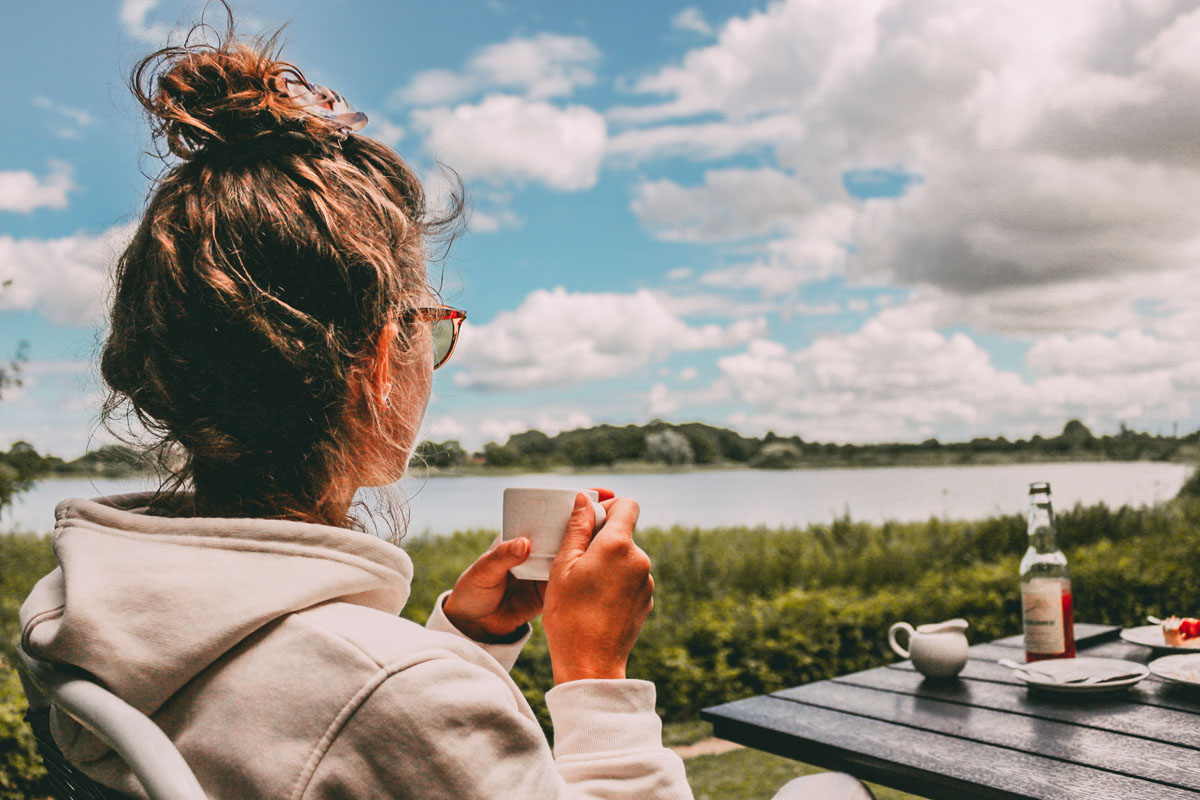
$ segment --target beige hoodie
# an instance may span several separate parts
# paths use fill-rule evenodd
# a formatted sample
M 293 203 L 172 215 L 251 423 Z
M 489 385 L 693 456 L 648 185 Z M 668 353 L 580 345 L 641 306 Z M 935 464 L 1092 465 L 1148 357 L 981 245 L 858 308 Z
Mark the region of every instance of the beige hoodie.
M 159 724 L 176 744 L 211 798 L 378 798 L 691 798 L 680 759 L 662 746 L 653 684 L 637 680 L 577 681 L 553 688 L 545 697 L 556 731 L 553 755 L 523 695 L 508 675 L 522 644 L 485 647 L 466 638 L 436 608 L 425 628 L 397 616 L 408 597 L 413 565 L 404 551 L 367 534 L 293 521 L 152 516 L 145 513 L 150 495 L 140 494 L 59 503 L 53 544 L 61 566 L 39 582 L 21 609 L 22 645 L 35 658 L 78 665 Z M 118 756 L 64 715 L 54 715 L 51 728 L 65 755 L 95 779 L 130 795 L 145 796 Z

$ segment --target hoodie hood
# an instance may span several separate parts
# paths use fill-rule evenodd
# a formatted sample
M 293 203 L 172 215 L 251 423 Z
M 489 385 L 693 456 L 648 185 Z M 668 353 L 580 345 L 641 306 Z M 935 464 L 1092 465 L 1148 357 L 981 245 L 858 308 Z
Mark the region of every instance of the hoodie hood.
M 408 598 L 413 566 L 406 552 L 369 534 L 329 526 L 282 520 L 189 517 L 190 497 L 184 494 L 173 509 L 177 516 L 147 513 L 153 492 L 86 500 L 70 499 L 57 505 L 53 547 L 61 566 L 38 582 L 20 610 L 23 649 L 36 659 L 78 665 L 143 713 L 151 715 L 181 687 L 242 640 L 287 614 L 330 601 L 347 602 L 398 615 Z

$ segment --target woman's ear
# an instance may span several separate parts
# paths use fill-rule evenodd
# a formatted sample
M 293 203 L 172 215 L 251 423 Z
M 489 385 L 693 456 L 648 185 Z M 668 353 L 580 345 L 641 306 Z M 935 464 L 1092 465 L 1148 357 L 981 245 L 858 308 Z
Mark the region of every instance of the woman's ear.
M 381 331 L 375 343 L 373 364 L 371 370 L 371 389 L 378 404 L 382 406 L 387 404 L 392 388 L 392 365 L 393 349 L 400 330 L 395 320 L 388 322 Z

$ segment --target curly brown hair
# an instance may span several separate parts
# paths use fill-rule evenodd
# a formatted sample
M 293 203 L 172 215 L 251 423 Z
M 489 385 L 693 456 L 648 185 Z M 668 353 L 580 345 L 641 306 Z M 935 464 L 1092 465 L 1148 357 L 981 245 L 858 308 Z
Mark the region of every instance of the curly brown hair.
M 278 81 L 287 75 L 303 81 L 301 70 L 279 58 L 278 36 L 247 40 L 236 35 L 227 5 L 228 29 L 216 42 L 168 46 L 142 59 L 131 73 L 130 88 L 148 114 L 157 141 L 166 143 L 165 168 L 157 180 L 135 234 L 116 264 L 110 331 L 102 350 L 101 373 L 110 391 L 102 415 L 110 430 L 133 415 L 150 433 L 154 447 L 183 453 L 160 491 L 167 496 L 194 487 L 197 515 L 293 518 L 345 526 L 357 525 L 333 496 L 362 477 L 363 463 L 404 463 L 413 432 L 397 437 L 367 387 L 375 342 L 384 326 L 430 297 L 425 251 L 428 237 L 453 227 L 463 207 L 458 191 L 446 216 L 430 218 L 419 177 L 393 150 L 367 137 L 341 133 L 326 120 L 296 107 Z M 412 329 L 401 322 L 397 359 L 408 358 Z

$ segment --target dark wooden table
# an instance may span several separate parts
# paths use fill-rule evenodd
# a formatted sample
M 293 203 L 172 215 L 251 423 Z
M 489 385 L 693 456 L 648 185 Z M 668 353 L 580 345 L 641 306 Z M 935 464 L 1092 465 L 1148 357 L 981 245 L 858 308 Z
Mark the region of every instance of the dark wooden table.
M 1020 636 L 971 647 L 970 660 L 958 679 L 945 682 L 926 681 L 907 661 L 705 709 L 701 717 L 713 723 L 717 737 L 932 798 L 1009 798 L 1167 800 L 1200 795 L 1200 690 L 1150 677 L 1128 691 L 1113 694 L 1064 696 L 1032 691 L 996 662 L 1003 657 L 1024 661 Z M 1080 655 L 1125 659 L 1145 663 L 1160 654 L 1120 640 L 1114 627 L 1076 624 Z

